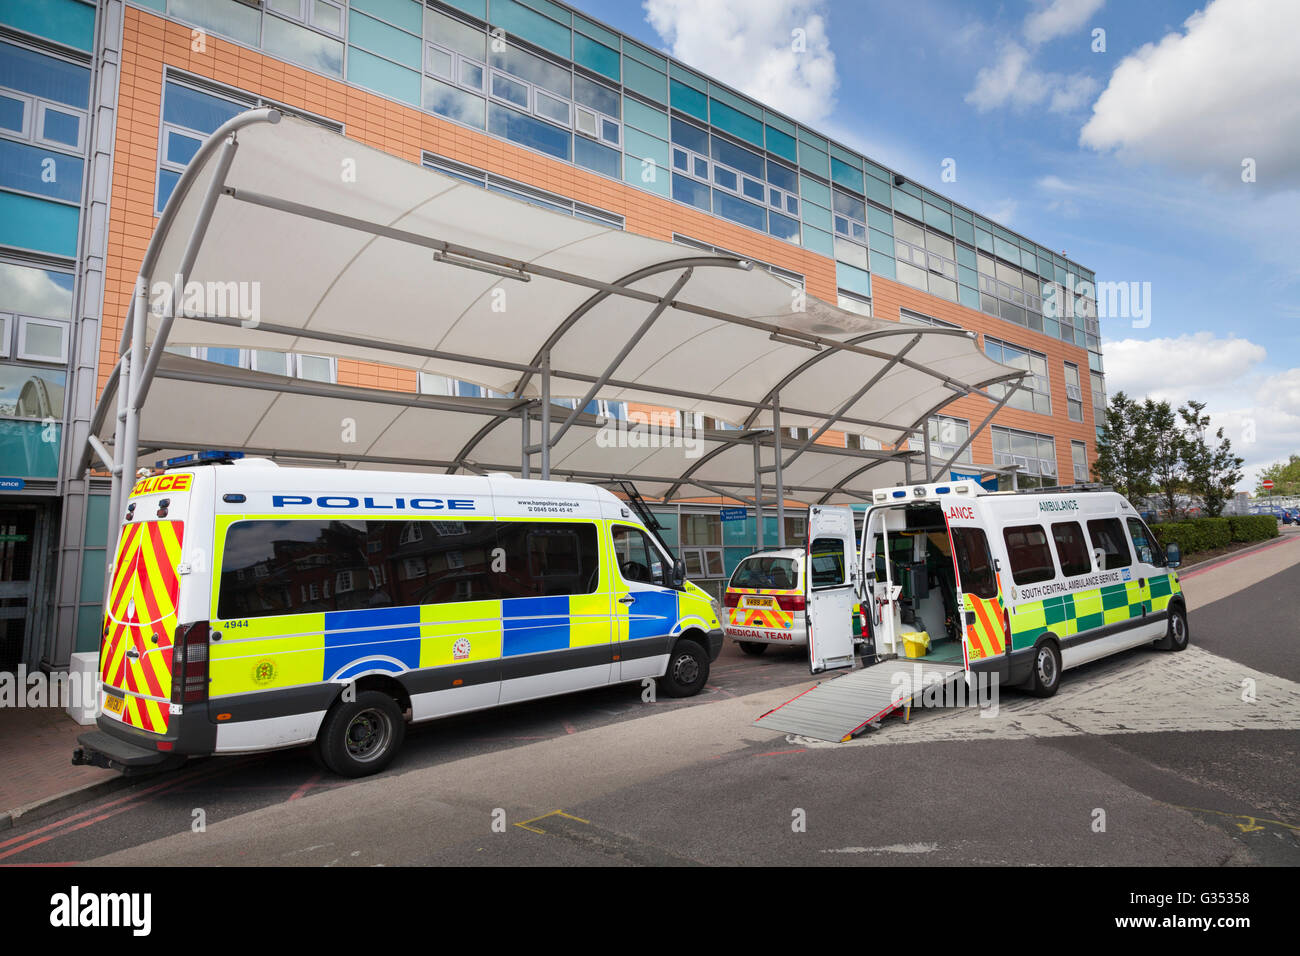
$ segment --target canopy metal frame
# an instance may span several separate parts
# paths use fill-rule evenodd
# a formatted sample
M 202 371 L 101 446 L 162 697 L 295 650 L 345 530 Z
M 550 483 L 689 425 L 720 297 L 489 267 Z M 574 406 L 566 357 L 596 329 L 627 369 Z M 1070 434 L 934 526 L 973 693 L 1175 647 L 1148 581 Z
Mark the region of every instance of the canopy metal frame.
M 784 514 L 786 493 L 808 494 L 824 502 L 840 494 L 861 497 L 846 488 L 849 481 L 887 461 L 902 461 L 907 469 L 919 456 L 927 478 L 934 472 L 928 444 L 920 457 L 915 451 L 843 449 L 844 453 L 867 461 L 832 488 L 786 484 L 784 471 L 836 425 L 898 430 L 897 445 L 924 426 L 931 416 L 960 396 L 978 395 L 998 403 L 964 445 L 939 471 L 951 465 L 1006 402 L 1028 372 L 1014 369 L 980 382 L 963 382 L 907 356 L 924 336 L 974 335 L 966 330 L 918 328 L 881 329 L 842 340 L 703 306 L 678 298 L 699 269 L 753 269 L 751 260 L 728 255 L 686 256 L 640 268 L 612 282 L 554 268 L 230 185 L 227 179 L 239 147 L 239 132 L 253 125 L 280 123 L 280 111 L 267 107 L 242 113 L 223 124 L 199 149 L 178 182 L 145 251 L 108 388 L 116 392 L 115 409 L 101 400 L 80 462 L 83 472 L 96 457 L 112 474 L 109 519 L 115 525 L 137 471 L 140 453 L 148 448 L 200 448 L 195 443 L 140 435 L 141 415 L 153 382 L 160 377 L 221 384 L 221 365 L 200 375 L 159 368 L 176 317 L 233 326 L 244 322 L 228 316 L 195 314 L 182 309 L 184 285 L 199 255 L 218 201 L 239 202 L 430 249 L 440 263 L 492 272 L 506 281 L 542 277 L 593 290 L 591 296 L 559 322 L 530 362 L 510 362 L 340 333 L 257 322 L 260 331 L 357 348 L 378 348 L 407 358 L 472 364 L 520 373 L 513 395 L 524 396 L 536 377 L 540 397 L 477 402 L 386 392 L 379 398 L 348 386 L 317 385 L 270 375 L 257 384 L 245 378 L 229 384 L 301 394 L 378 401 L 396 406 L 431 407 L 483 415 L 490 419 L 449 460 L 376 458 L 362 454 L 341 456 L 304 449 L 242 449 L 249 452 L 310 461 L 432 465 L 455 471 L 516 470 L 529 477 L 532 455 L 539 455 L 541 478 L 653 481 L 671 485 L 663 500 L 673 500 L 685 486 L 753 503 L 757 509 L 776 504 L 780 544 L 784 544 Z M 711 435 L 722 444 L 675 476 L 616 475 L 552 466 L 551 452 L 570 429 L 594 424 L 581 410 L 605 388 L 638 390 L 665 399 L 707 399 L 736 408 L 741 428 Z M 782 378 L 761 401 L 619 380 L 618 368 L 668 308 L 747 328 L 779 341 L 805 346 L 816 353 Z M 552 353 L 594 307 L 614 296 L 650 306 L 645 318 L 598 374 L 552 368 Z M 889 372 L 903 366 L 939 382 L 952 393 L 914 422 L 882 422 L 848 414 Z M 784 405 L 780 393 L 831 355 L 855 354 L 886 363 L 833 411 Z M 209 162 L 214 163 L 175 274 L 170 304 L 162 309 L 153 339 L 148 341 L 148 290 L 152 288 L 160 254 L 182 204 Z M 752 444 L 755 464 L 752 500 L 747 483 L 699 478 L 699 470 L 716 456 L 742 444 Z M 480 462 L 473 453 L 496 428 L 517 419 L 520 424 L 520 461 L 516 464 Z M 552 383 L 555 377 L 588 384 L 583 398 L 553 429 Z M 780 422 L 783 412 L 819 422 L 787 455 Z M 646 278 L 677 273 L 663 294 L 636 287 Z M 110 411 L 116 415 L 111 449 L 96 437 Z M 906 345 L 894 351 L 873 347 L 879 340 L 908 335 Z M 985 389 L 1002 382 L 1009 386 L 1000 402 Z M 533 418 L 540 420 L 541 442 L 531 442 Z M 754 427 L 764 414 L 771 415 L 771 429 Z M 764 500 L 769 474 L 773 500 Z M 771 464 L 761 463 L 764 451 L 770 452 Z

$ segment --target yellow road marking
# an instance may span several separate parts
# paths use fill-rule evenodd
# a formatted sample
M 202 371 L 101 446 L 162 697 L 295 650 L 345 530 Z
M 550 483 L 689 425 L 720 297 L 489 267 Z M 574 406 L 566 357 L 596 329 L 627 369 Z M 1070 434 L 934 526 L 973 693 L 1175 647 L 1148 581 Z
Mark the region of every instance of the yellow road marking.
M 1300 825 L 1291 824 L 1281 821 L 1241 814 L 1231 814 L 1226 812 L 1178 805 L 1168 805 L 1176 808 L 1198 813 L 1204 813 L 1216 815 L 1239 821 L 1235 825 L 1243 832 L 1252 832 L 1266 829 L 1262 824 L 1269 824 L 1300 833 Z
M 526 821 L 515 823 L 514 826 L 536 833 L 544 835 L 547 831 L 539 827 L 530 826 L 530 825 L 553 816 L 557 816 L 585 824 L 590 825 L 590 821 L 575 816 L 561 810 L 556 810 L 550 812 Z

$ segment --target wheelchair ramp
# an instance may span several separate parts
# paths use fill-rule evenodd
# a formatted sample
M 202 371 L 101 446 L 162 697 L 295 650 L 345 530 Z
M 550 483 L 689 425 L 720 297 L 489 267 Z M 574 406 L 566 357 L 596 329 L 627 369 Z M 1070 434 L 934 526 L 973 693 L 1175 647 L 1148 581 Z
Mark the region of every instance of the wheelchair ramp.
M 869 725 L 909 703 L 929 685 L 945 685 L 963 679 L 964 667 L 960 664 L 929 663 L 922 660 L 900 659 L 865 667 L 822 682 L 758 718 L 753 725 L 769 730 L 833 742 L 844 742 Z

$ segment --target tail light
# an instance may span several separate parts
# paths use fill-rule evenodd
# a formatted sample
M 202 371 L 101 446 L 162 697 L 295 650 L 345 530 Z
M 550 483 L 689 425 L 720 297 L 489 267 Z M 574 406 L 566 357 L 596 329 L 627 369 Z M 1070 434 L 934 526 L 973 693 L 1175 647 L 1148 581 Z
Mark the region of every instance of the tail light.
M 737 607 L 741 596 L 736 592 L 729 590 L 724 594 L 724 606 L 729 607 Z
M 778 605 L 782 610 L 789 611 L 806 611 L 806 599 L 801 593 L 797 595 L 777 595 L 777 601 Z
M 207 621 L 200 621 L 177 628 L 173 652 L 174 692 L 183 704 L 207 702 L 208 697 L 208 653 L 209 625 Z

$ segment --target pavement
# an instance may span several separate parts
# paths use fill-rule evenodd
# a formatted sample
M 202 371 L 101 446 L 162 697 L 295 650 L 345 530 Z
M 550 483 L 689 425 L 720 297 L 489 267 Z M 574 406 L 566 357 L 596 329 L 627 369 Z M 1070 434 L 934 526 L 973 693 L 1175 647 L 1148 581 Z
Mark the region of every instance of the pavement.
M 1064 686 L 1052 712 L 1036 713 L 1029 698 L 1009 701 L 1010 720 L 998 721 L 996 734 L 976 719 L 977 737 L 988 742 L 1056 738 L 1050 745 L 1074 754 L 1090 734 L 1114 735 L 1138 727 L 1157 736 L 1191 730 L 1228 730 L 1262 736 L 1293 731 L 1300 704 L 1300 651 L 1289 601 L 1278 601 L 1270 577 L 1300 562 L 1300 534 L 1292 534 L 1184 571 L 1190 608 L 1198 613 L 1192 649 L 1176 658 L 1173 670 L 1134 669 L 1104 683 L 1110 690 Z M 732 665 L 719 661 L 723 677 L 705 709 L 679 701 L 665 712 L 584 728 L 579 734 L 566 719 L 564 736 L 554 741 L 521 736 L 510 738 L 525 753 L 485 765 L 474 760 L 478 752 L 453 748 L 441 753 L 435 777 L 457 781 L 455 801 L 434 806 L 461 821 L 469 805 L 481 807 L 488 793 L 511 793 L 511 800 L 496 799 L 504 818 L 517 822 L 538 806 L 585 806 L 640 782 L 658 788 L 702 759 L 715 761 L 816 751 L 820 744 L 799 740 L 797 746 L 773 745 L 772 735 L 748 726 L 750 719 L 801 691 L 797 677 L 785 677 L 765 658 Z M 121 800 L 163 800 L 167 791 L 193 789 L 179 777 L 213 774 L 209 768 L 129 781 L 110 771 L 70 765 L 70 755 L 82 728 L 57 709 L 10 709 L 0 715 L 0 831 L 128 787 L 136 795 Z M 241 808 L 265 814 L 276 847 L 298 847 L 316 818 L 311 803 L 345 789 L 363 803 L 373 787 L 384 787 L 384 803 L 402 799 L 402 781 L 410 777 L 412 813 L 430 805 L 427 777 L 412 772 L 344 786 L 305 771 L 284 806 Z M 935 712 L 912 724 L 908 742 L 920 746 L 957 746 L 971 738 L 969 714 Z M 1241 591 L 1267 614 L 1264 639 L 1238 645 L 1227 609 L 1212 605 Z M 1192 695 L 1206 702 L 1194 721 L 1162 726 L 1163 703 Z M 248 849 L 235 836 L 228 857 L 214 851 L 221 841 L 205 840 L 204 861 L 242 862 Z M 127 851 L 121 862 L 161 862 L 180 848 L 161 839 L 146 857 Z M 1243 680 L 1258 688 L 1260 705 L 1244 718 L 1234 701 Z M 883 735 L 862 737 L 839 751 L 891 742 Z M 1123 665 L 1112 659 L 1087 666 L 1097 677 Z M 292 862 L 329 862 L 329 846 Z M 611 690 L 586 695 L 596 705 L 614 706 Z M 245 763 L 244 757 L 214 761 L 216 774 Z M 513 707 L 499 711 L 503 734 L 510 733 Z M 561 815 L 550 823 L 584 831 L 584 826 Z M 554 768 L 577 766 L 584 771 L 572 781 Z M 457 717 L 428 726 L 453 734 Z M 620 757 L 607 767 L 588 755 L 605 753 Z M 541 702 L 524 708 L 531 716 L 551 704 Z M 1258 800 L 1241 802 L 1243 810 L 1257 810 Z M 1219 846 L 1221 861 L 1231 857 L 1232 849 Z M 464 832 L 445 818 L 447 833 Z M 427 862 L 431 847 L 425 843 L 420 857 Z M 471 781 L 485 774 L 480 792 Z M 264 758 L 250 758 L 255 771 Z
M 67 806 L 78 795 L 88 798 L 101 792 L 121 777 L 116 772 L 99 768 L 73 766 L 70 760 L 78 735 L 94 728 L 79 725 L 60 708 L 45 707 L 41 708 L 13 707 L 0 712 L 0 830 L 5 829 L 24 814 L 44 811 L 56 806 Z

